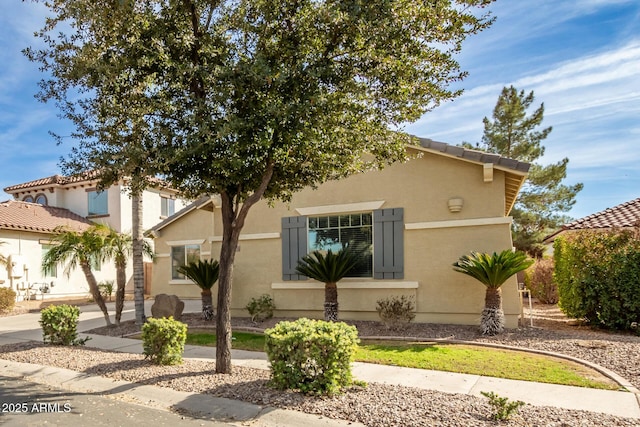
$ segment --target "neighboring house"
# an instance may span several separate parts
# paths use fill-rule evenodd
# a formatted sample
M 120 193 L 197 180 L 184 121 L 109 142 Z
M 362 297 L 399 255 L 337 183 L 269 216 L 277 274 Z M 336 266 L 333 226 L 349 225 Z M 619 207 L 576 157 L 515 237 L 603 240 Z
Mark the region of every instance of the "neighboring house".
M 21 299 L 33 295 L 41 296 L 44 292 L 51 294 L 76 294 L 80 292 L 77 285 L 82 285 L 84 289 L 83 294 L 89 292 L 85 277 L 80 270 L 74 271 L 67 280 L 61 267 L 45 271 L 41 269 L 42 258 L 50 248 L 50 238 L 55 228 L 61 226 L 80 231 L 87 229 L 91 225 L 90 221 L 66 209 L 19 201 L 10 200 L 0 203 L 0 241 L 5 242 L 0 248 L 1 253 L 8 259 L 8 265 L 0 269 L 0 286 L 7 286 L 17 291 Z
M 629 229 L 640 226 L 640 198 L 638 198 L 571 222 L 562 226 L 561 229 L 550 235 L 544 239 L 544 243 L 551 247 L 556 237 L 579 230 L 601 230 L 624 229 Z
M 88 223 L 95 222 L 108 224 L 119 232 L 131 233 L 132 227 L 132 200 L 126 192 L 126 186 L 124 182 L 117 183 L 102 191 L 97 190 L 97 178 L 94 173 L 79 177 L 69 177 L 56 175 L 8 187 L 3 190 L 13 196 L 16 201 L 25 202 L 25 206 L 43 206 L 47 208 L 61 208 Z M 143 194 L 143 228 L 148 229 L 182 208 L 187 204 L 177 196 L 177 192 L 157 180 L 157 186 L 148 188 Z M 59 285 L 51 289 L 50 296 L 60 296 L 72 294 L 86 294 L 88 290 L 83 274 L 81 280 L 69 279 L 59 273 L 56 281 Z M 21 254 L 29 259 L 29 272 L 40 270 L 40 265 L 33 264 L 36 259 L 42 259 L 41 249 L 29 248 L 7 249 L 7 245 L 2 245 L 0 250 L 4 254 Z M 0 232 L 0 240 L 5 240 L 4 229 L 23 230 L 19 217 L 9 217 L 7 211 L 0 211 L 0 223 L 6 224 Z M 115 280 L 115 269 L 111 272 L 111 266 L 104 265 L 105 270 L 95 273 L 99 280 Z M 130 262 L 127 273 L 128 280 L 127 289 L 132 289 L 132 267 Z M 26 282 L 41 281 L 31 274 Z M 45 227 L 42 232 L 50 234 L 52 230 Z M 39 236 L 38 240 L 46 241 L 45 237 Z M 31 254 L 29 250 L 36 251 Z
M 415 298 L 417 322 L 478 324 L 484 304 L 485 288 L 476 281 L 453 270 L 452 265 L 460 256 L 473 250 L 491 252 L 512 248 L 510 211 L 529 168 L 528 164 L 495 155 L 422 139 L 421 146 L 410 148 L 408 154 L 421 156 L 404 163 L 396 163 L 384 169 L 356 175 L 296 193 L 289 204 L 260 202 L 250 210 L 241 235 L 234 268 L 231 307 L 233 316 L 248 316 L 245 307 L 251 298 L 266 294 L 273 296 L 278 316 L 303 316 L 319 318 L 323 316 L 324 284 L 296 275 L 295 268 L 300 257 L 315 249 L 337 248 L 346 241 L 371 248 L 368 263 L 338 284 L 339 310 L 341 319 L 379 320 L 375 307 L 378 299 L 394 295 L 407 295 Z M 200 289 L 177 272 L 178 267 L 198 258 L 218 258 L 222 239 L 222 226 L 219 197 L 203 197 L 151 229 L 147 235 L 153 236 L 156 254 L 152 283 L 152 295 L 166 293 L 185 298 L 199 298 Z M 520 310 L 515 276 L 503 286 L 504 309 L 508 327 L 516 327 Z

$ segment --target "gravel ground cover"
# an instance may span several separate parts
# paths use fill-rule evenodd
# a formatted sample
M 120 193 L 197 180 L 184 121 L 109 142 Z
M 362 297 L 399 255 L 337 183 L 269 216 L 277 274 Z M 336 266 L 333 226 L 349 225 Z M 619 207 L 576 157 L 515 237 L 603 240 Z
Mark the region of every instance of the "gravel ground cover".
M 296 410 L 328 417 L 356 421 L 372 426 L 482 426 L 497 425 L 490 418 L 493 411 L 486 399 L 465 395 L 455 395 L 406 387 L 384 385 L 372 383 L 364 387 L 352 387 L 340 395 L 331 397 L 308 397 L 295 392 L 272 390 L 267 384 L 269 375 L 268 371 L 236 367 L 232 375 L 215 375 L 213 362 L 187 361 L 182 365 L 169 367 L 153 366 L 140 355 L 101 351 L 87 347 L 62 348 L 42 345 L 38 342 L 0 347 L 0 358 L 4 359 L 59 367 L 115 379 L 167 387 L 183 391 L 202 393 L 250 402 L 255 404 Z M 405 330 L 391 334 L 376 322 L 353 322 L 358 328 L 361 336 L 401 335 L 408 337 L 441 338 L 507 345 L 525 348 L 558 352 L 589 361 L 610 369 L 630 381 L 635 387 L 640 388 L 640 336 L 611 334 L 571 325 L 564 319 L 551 319 L 550 312 L 555 308 L 538 306 L 542 314 L 534 312 L 534 324 L 540 327 L 509 330 L 498 337 L 482 337 L 475 327 L 453 325 L 413 324 Z M 514 426 L 640 426 L 640 420 L 590 412 L 526 405 L 505 425 Z M 135 332 L 137 328 L 131 323 L 126 323 L 118 328 L 102 328 L 90 332 L 120 336 Z M 276 323 L 276 318 L 256 326 L 247 319 L 233 319 L 233 327 L 269 327 Z M 187 314 L 181 319 L 193 327 L 214 327 L 200 319 L 198 314 Z

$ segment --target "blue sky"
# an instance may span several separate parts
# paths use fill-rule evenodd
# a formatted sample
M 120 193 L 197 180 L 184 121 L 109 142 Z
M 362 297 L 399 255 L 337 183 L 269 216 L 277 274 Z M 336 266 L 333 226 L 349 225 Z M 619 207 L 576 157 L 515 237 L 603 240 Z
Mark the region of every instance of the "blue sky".
M 498 19 L 490 29 L 467 40 L 458 59 L 469 75 L 460 85 L 465 91 L 462 96 L 437 108 L 405 129 L 412 134 L 454 144 L 464 141 L 474 143 L 481 140 L 483 128 L 482 119 L 490 116 L 502 87 L 512 85 L 522 90 L 535 92 L 535 106 L 545 102 L 545 126 L 553 126 L 553 130 L 544 143 L 547 152 L 540 162 L 545 164 L 569 157 L 567 184 L 582 182 L 584 186 L 570 215 L 579 218 L 640 196 L 640 23 L 640 3 L 636 0 L 498 0 L 490 9 Z M 58 147 L 48 131 L 69 134 L 70 124 L 60 120 L 55 105 L 39 103 L 34 97 L 41 75 L 36 64 L 28 62 L 20 51 L 27 46 L 38 46 L 32 34 L 43 25 L 46 11 L 40 4 L 15 0 L 3 0 L 0 28 L 0 188 L 59 173 L 58 160 L 69 152 L 74 141 L 68 140 Z M 9 199 L 5 193 L 0 199 Z

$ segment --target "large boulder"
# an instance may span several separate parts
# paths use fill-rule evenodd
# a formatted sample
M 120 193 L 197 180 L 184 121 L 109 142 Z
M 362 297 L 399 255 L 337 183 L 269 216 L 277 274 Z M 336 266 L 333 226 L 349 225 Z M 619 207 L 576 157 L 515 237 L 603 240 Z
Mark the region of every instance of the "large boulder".
M 155 298 L 154 303 L 151 308 L 151 311 L 153 318 L 171 317 L 172 315 L 175 320 L 180 320 L 185 304 L 176 295 L 158 294 Z

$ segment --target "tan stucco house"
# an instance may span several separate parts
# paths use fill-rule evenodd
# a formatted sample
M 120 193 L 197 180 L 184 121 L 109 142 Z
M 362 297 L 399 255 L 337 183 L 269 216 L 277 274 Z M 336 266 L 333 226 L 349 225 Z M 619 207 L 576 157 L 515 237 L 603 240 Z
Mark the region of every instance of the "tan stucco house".
M 323 316 L 324 284 L 299 276 L 295 271 L 298 258 L 315 249 L 338 248 L 347 241 L 370 248 L 370 258 L 355 273 L 338 284 L 340 319 L 379 320 L 375 308 L 377 299 L 394 295 L 409 295 L 416 299 L 416 322 L 478 324 L 484 304 L 485 288 L 471 278 L 453 271 L 452 263 L 471 250 L 491 252 L 512 248 L 509 213 L 529 168 L 528 164 L 495 155 L 462 148 L 421 138 L 420 145 L 409 149 L 414 158 L 408 162 L 391 165 L 383 170 L 364 173 L 296 193 L 290 204 L 276 203 L 273 207 L 263 200 L 250 210 L 241 238 L 235 262 L 231 306 L 233 316 L 248 316 L 245 307 L 251 298 L 266 294 L 273 296 L 278 316 L 303 316 L 319 318 Z M 179 266 L 198 258 L 218 258 L 222 233 L 219 198 L 213 197 L 201 198 L 148 231 L 155 239 L 156 260 L 153 269 L 152 294 L 169 293 L 185 298 L 199 298 L 199 288 L 176 272 Z M 508 327 L 516 327 L 520 310 L 515 276 L 503 286 L 504 310 Z

